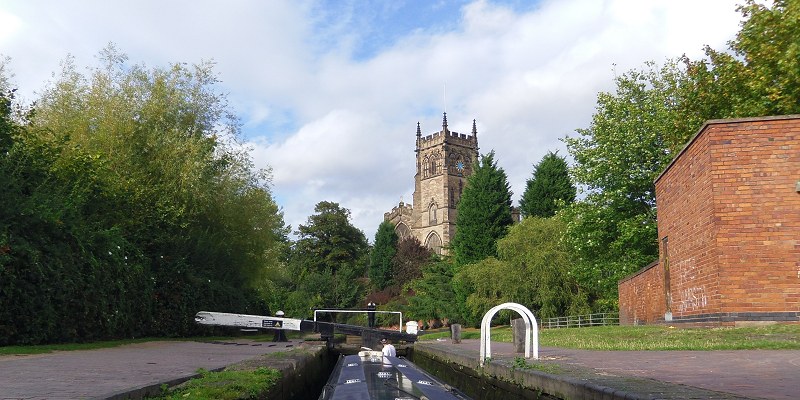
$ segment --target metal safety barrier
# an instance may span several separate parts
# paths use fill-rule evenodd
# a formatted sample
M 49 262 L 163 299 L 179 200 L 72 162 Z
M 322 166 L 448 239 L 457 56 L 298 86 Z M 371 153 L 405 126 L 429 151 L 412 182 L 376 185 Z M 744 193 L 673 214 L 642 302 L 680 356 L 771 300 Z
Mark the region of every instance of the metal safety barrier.
M 619 325 L 619 313 L 595 313 L 593 314 L 559 317 L 550 318 L 543 320 L 541 326 L 544 329 L 559 328 L 584 327 L 614 325 Z

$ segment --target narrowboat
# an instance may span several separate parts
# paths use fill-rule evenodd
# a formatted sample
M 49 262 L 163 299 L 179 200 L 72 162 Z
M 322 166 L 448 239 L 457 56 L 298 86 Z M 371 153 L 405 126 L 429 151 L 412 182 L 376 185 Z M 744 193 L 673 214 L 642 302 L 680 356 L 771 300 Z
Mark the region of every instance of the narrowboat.
M 341 355 L 318 400 L 414 400 L 418 399 L 439 400 L 464 400 L 469 398 L 458 390 L 440 381 L 422 370 L 407 359 L 383 355 L 381 351 L 365 350 L 355 355 Z

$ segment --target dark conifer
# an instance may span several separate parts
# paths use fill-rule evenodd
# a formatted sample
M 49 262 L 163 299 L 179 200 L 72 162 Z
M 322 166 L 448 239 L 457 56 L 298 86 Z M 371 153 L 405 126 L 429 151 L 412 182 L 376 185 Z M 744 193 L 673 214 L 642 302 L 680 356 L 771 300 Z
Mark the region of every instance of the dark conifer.
M 576 189 L 569 176 L 567 163 L 564 158 L 557 155 L 557 153 L 548 152 L 539 163 L 535 165 L 532 177 L 527 182 L 526 189 L 520 201 L 520 213 L 525 217 L 533 216 L 547 218 L 553 216 L 561 208 L 574 202 L 576 195 Z
M 457 265 L 463 265 L 481 260 L 487 257 L 496 255 L 496 242 L 506 234 L 508 226 L 512 224 L 511 205 L 511 191 L 503 168 L 497 168 L 493 151 L 486 155 L 482 155 L 480 161 L 475 164 L 473 174 L 469 177 L 462 196 L 457 208 L 458 216 L 456 227 L 456 233 L 451 243 Z

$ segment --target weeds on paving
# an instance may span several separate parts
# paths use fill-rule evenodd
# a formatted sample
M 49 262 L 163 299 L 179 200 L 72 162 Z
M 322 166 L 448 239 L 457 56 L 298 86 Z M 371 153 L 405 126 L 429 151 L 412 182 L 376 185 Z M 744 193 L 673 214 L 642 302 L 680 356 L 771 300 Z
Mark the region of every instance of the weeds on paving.
M 193 379 L 177 387 L 170 389 L 164 389 L 164 395 L 154 398 L 162 400 L 211 399 L 233 400 L 237 399 L 244 400 L 261 398 L 277 383 L 281 376 L 280 372 L 274 369 L 261 367 L 254 370 L 210 372 L 202 369 L 197 372 L 201 374 L 200 378 Z

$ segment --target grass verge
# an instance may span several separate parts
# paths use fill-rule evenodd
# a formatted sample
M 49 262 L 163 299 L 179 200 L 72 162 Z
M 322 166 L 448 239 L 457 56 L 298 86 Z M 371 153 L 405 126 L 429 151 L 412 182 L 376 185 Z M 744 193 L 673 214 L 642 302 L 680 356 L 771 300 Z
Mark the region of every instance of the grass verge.
M 664 326 L 608 326 L 577 328 L 547 329 L 539 331 L 539 341 L 541 346 L 596 350 L 730 350 L 753 349 L 800 349 L 800 325 L 770 325 L 761 327 L 685 328 L 675 328 Z M 511 342 L 511 328 L 506 326 L 492 328 L 492 341 Z M 480 339 L 480 329 L 467 328 L 462 330 L 462 339 Z M 424 334 L 420 340 L 428 340 L 440 338 L 449 338 L 449 331 Z
M 261 398 L 277 383 L 281 376 L 280 372 L 271 368 L 261 367 L 254 370 L 245 370 L 210 372 L 202 369 L 197 372 L 201 374 L 200 378 L 190 380 L 184 384 L 171 389 L 165 389 L 164 395 L 154 399 L 167 400 L 208 399 L 237 399 L 244 400 Z
M 137 339 L 131 339 L 108 341 L 102 341 L 86 343 L 53 344 L 43 345 L 9 346 L 0 347 L 0 355 L 24 355 L 49 353 L 55 351 L 64 351 L 87 350 L 109 348 L 125 345 L 160 340 L 184 340 L 186 339 L 142 338 Z
M 57 351 L 65 351 L 88 350 L 117 347 L 125 345 L 149 342 L 154 341 L 197 341 L 201 342 L 233 340 L 240 339 L 252 340 L 258 342 L 271 342 L 274 337 L 273 333 L 259 333 L 234 336 L 209 336 L 178 338 L 158 338 L 154 337 L 148 338 L 126 339 L 107 341 L 101 341 L 85 343 L 74 343 L 35 345 L 13 346 L 0 346 L 0 355 L 23 355 L 42 354 Z M 301 339 L 306 338 L 304 334 L 297 332 L 287 332 L 288 339 Z

